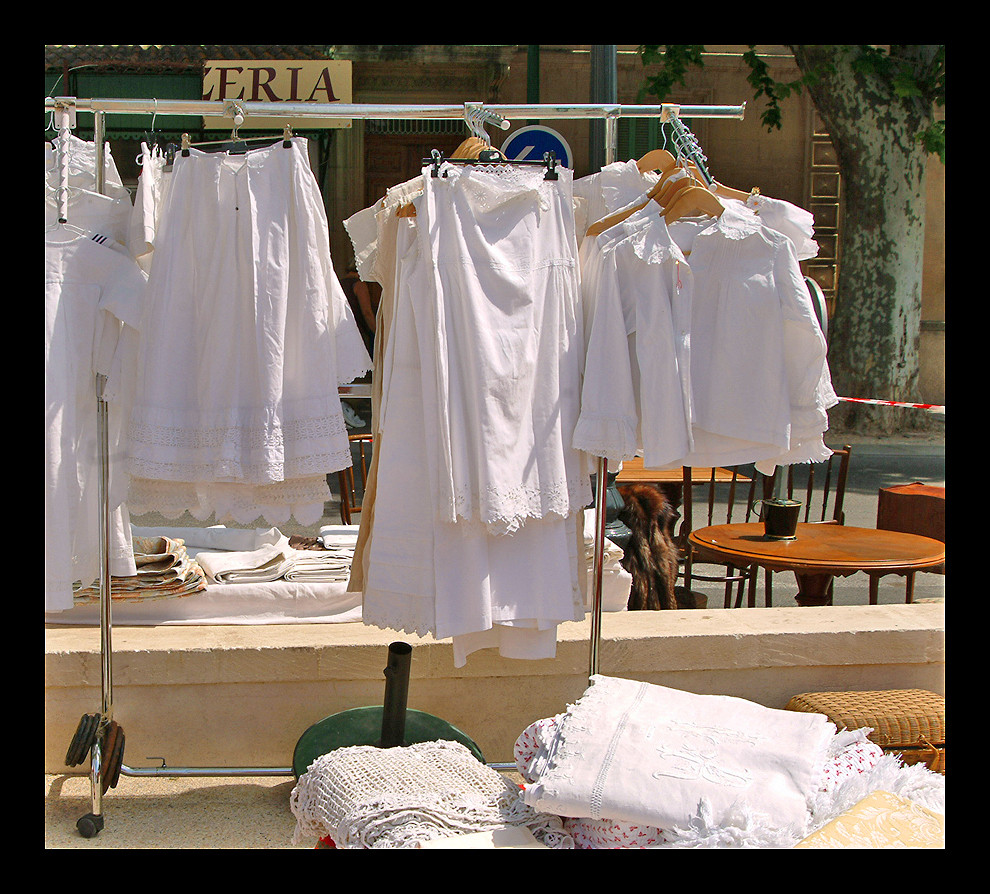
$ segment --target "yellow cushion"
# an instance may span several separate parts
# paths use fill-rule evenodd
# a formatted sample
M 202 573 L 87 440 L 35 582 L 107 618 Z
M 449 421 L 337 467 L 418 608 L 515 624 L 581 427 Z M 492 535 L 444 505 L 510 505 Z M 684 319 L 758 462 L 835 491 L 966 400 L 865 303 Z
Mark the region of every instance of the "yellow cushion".
M 944 816 L 889 792 L 879 791 L 871 794 L 796 845 L 797 848 L 855 848 L 864 849 L 909 848 L 944 848 Z

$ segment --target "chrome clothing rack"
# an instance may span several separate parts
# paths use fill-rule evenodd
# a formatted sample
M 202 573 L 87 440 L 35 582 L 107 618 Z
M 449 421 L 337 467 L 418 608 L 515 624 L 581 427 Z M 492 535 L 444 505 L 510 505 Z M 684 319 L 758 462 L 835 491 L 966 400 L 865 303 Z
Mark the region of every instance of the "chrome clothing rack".
M 250 117 L 295 119 L 464 119 L 472 133 L 485 139 L 484 124 L 493 123 L 506 130 L 511 120 L 604 119 L 605 164 L 616 161 L 618 122 L 621 117 L 658 118 L 671 124 L 679 150 L 692 159 L 711 183 L 702 152 L 680 117 L 744 119 L 745 103 L 740 105 L 510 104 L 469 102 L 461 104 L 377 104 L 90 98 L 58 96 L 45 98 L 46 111 L 54 115 L 61 133 L 73 125 L 77 112 L 94 113 L 94 142 L 97 148 L 96 191 L 105 192 L 104 160 L 106 141 L 105 115 L 142 114 L 232 119 L 233 133 Z M 112 721 L 112 628 L 109 553 L 110 534 L 108 417 L 103 392 L 105 382 L 99 376 L 96 387 L 99 434 L 99 486 L 101 509 L 100 549 L 101 663 L 101 726 Z M 293 768 L 235 767 L 172 767 L 134 768 L 119 764 L 119 769 L 112 766 L 112 755 L 102 755 L 98 737 L 90 748 L 91 766 L 92 812 L 76 823 L 84 837 L 91 837 L 103 828 L 102 806 L 103 774 L 113 769 L 130 776 L 293 776 Z M 608 461 L 597 458 L 594 577 L 589 658 L 589 677 L 598 673 L 600 658 L 603 559 Z M 490 763 L 497 769 L 514 769 L 514 764 Z M 341 393 L 357 394 L 356 389 L 346 388 Z

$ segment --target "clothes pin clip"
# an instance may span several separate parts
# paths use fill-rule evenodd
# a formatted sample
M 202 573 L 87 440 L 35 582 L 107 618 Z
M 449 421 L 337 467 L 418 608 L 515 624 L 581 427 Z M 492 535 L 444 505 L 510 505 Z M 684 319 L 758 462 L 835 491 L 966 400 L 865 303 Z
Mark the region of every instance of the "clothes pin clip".
M 545 177 L 546 180 L 558 180 L 558 175 L 556 171 L 556 165 L 557 161 L 554 152 L 550 151 L 544 154 L 544 160 L 547 165 L 547 171 Z

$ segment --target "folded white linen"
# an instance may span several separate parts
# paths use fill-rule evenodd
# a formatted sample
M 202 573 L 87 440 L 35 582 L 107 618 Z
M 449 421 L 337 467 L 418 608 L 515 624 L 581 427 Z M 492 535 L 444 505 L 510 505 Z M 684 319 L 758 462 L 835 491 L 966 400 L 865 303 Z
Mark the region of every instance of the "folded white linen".
M 197 560 L 209 578 L 218 583 L 235 583 L 272 581 L 282 578 L 292 567 L 296 551 L 291 548 L 287 537 L 282 534 L 276 543 L 264 545 L 256 549 L 243 551 L 228 551 L 224 552 L 202 551 L 196 554 Z
M 811 803 L 822 777 L 829 744 L 836 727 L 823 715 L 772 709 L 736 697 L 694 694 L 647 683 L 596 675 L 582 697 L 562 715 L 555 734 L 530 764 L 534 783 L 525 786 L 524 801 L 535 809 L 568 817 L 603 818 L 664 828 L 684 827 L 705 803 L 715 825 L 742 809 L 801 835 L 807 828 Z
M 290 581 L 307 581 L 322 582 L 345 581 L 349 578 L 351 565 L 353 558 L 353 548 L 349 549 L 342 547 L 332 550 L 294 550 L 291 567 L 284 572 L 284 579 Z

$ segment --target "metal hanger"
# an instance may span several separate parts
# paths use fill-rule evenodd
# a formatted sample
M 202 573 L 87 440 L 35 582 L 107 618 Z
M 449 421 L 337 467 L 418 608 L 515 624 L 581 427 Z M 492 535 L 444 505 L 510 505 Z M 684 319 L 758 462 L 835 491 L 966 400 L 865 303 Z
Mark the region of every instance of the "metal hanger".
M 189 156 L 189 151 L 192 147 L 205 148 L 209 151 L 223 151 L 233 155 L 245 154 L 248 150 L 248 142 L 259 142 L 271 144 L 280 139 L 270 135 L 261 137 L 245 138 L 239 136 L 239 129 L 246 119 L 240 105 L 229 100 L 224 109 L 225 115 L 232 118 L 233 124 L 230 136 L 227 140 L 192 142 L 188 132 L 181 135 L 181 154 L 185 157 Z M 290 125 L 286 124 L 283 128 L 283 133 L 281 139 L 284 148 L 290 148 L 292 144 L 293 133 Z

